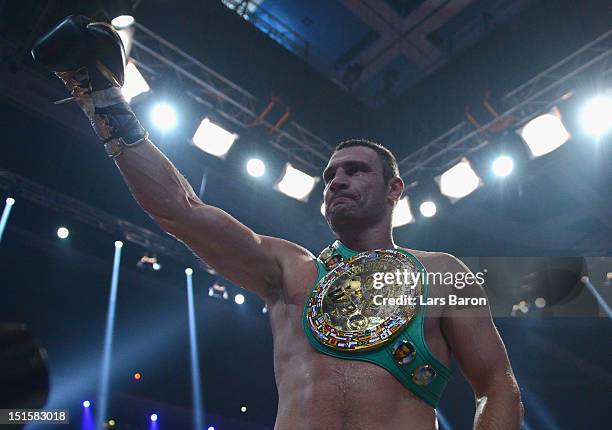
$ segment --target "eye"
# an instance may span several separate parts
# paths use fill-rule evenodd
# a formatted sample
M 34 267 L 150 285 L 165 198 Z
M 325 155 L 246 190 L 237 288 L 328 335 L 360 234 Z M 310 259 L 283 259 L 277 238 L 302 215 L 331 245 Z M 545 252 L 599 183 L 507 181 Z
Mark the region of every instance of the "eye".
M 351 176 L 358 174 L 356 173 L 364 172 L 365 170 L 363 166 L 355 165 L 351 166 L 348 166 L 346 170 L 347 174 Z

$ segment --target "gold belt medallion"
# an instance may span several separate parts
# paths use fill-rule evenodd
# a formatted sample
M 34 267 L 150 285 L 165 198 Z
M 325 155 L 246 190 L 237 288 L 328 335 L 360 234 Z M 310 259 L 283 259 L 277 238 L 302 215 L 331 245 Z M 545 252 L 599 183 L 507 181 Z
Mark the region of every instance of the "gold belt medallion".
M 382 345 L 399 333 L 412 319 L 418 311 L 418 299 L 423 289 L 422 279 L 423 275 L 413 260 L 401 252 L 394 250 L 375 250 L 360 253 L 339 264 L 318 282 L 310 295 L 307 305 L 307 318 L 309 326 L 317 339 L 326 346 L 343 351 L 357 351 L 371 349 Z M 394 281 L 382 283 L 386 273 L 392 273 Z M 383 302 L 383 298 L 392 298 L 395 300 Z

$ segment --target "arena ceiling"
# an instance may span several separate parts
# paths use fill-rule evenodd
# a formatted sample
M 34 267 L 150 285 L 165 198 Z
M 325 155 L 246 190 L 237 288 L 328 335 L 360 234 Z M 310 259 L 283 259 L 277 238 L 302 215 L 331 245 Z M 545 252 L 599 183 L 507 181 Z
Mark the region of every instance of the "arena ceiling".
M 370 106 L 379 106 L 397 96 L 482 39 L 490 32 L 528 6 L 531 1 L 489 0 L 476 1 L 466 0 L 453 1 L 445 0 L 340 0 L 336 1 L 264 0 L 224 0 L 223 3 L 270 37 L 310 64 L 342 88 Z

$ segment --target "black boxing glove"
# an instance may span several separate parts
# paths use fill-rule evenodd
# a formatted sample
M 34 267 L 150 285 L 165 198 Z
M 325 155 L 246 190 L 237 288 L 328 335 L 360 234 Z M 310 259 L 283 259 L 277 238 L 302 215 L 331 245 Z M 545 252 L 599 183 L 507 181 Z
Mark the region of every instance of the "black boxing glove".
M 71 97 L 60 102 L 74 100 L 83 110 L 97 134 L 102 140 L 109 156 L 116 157 L 121 153 L 124 147 L 137 144 L 145 140 L 148 136 L 121 93 L 121 88 L 124 82 L 125 54 L 123 44 L 118 34 L 110 24 L 95 21 L 80 15 L 71 15 L 39 39 L 31 49 L 34 60 L 56 74 L 70 91 Z

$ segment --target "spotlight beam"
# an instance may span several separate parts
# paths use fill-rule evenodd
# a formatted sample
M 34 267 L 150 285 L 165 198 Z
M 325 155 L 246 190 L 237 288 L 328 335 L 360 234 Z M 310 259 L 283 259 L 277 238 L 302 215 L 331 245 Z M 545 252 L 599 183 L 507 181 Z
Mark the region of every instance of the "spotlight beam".
M 97 412 L 96 423 L 96 428 L 101 429 L 107 413 L 107 408 L 110 374 L 112 350 L 112 340 L 113 336 L 117 294 L 118 290 L 119 272 L 122 246 L 121 242 L 116 242 L 115 247 L 109 304 L 107 317 L 104 344 L 100 382 L 97 405 L 99 405 Z
M 202 400 L 201 377 L 198 356 L 199 358 L 198 350 L 196 324 L 195 309 L 193 290 L 192 269 L 185 269 L 186 276 L 188 301 L 189 329 L 191 364 L 192 388 L 192 394 L 194 409 L 194 429 L 199 430 L 204 428 L 204 416 Z
M 5 206 L 3 211 L 2 216 L 0 219 L 0 242 L 2 241 L 2 237 L 6 226 L 7 225 L 12 206 L 13 206 L 15 201 L 11 198 L 7 198 Z

